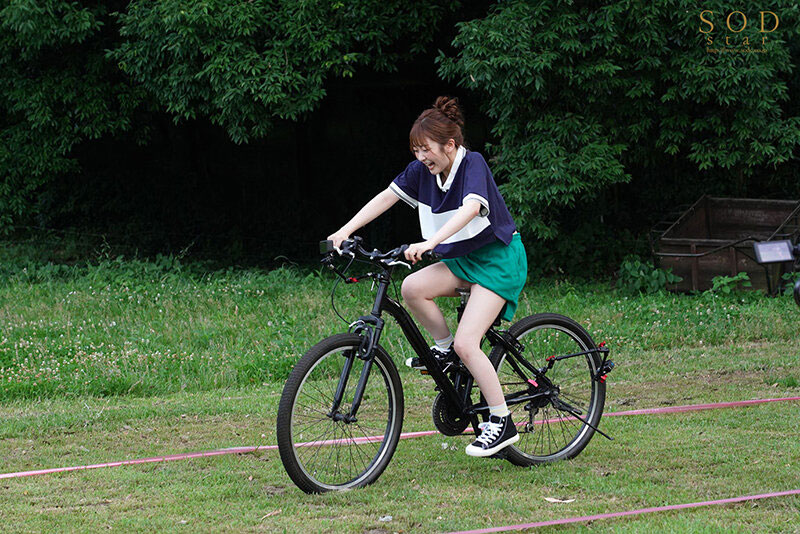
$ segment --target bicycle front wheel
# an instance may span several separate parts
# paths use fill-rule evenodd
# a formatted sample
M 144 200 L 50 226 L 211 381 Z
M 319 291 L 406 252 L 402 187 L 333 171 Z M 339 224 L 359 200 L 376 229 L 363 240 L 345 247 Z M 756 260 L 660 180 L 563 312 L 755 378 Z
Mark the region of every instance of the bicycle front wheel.
M 374 358 L 362 400 L 354 421 L 343 417 L 350 412 L 354 395 L 365 361 L 356 356 L 362 338 L 355 334 L 341 334 L 326 339 L 311 348 L 299 361 L 289 376 L 280 401 L 277 420 L 277 438 L 281 459 L 289 475 L 297 486 L 308 493 L 317 493 L 362 487 L 375 481 L 387 466 L 397 446 L 402 426 L 404 405 L 402 387 L 397 369 L 386 352 L 379 345 L 374 348 Z M 333 414 L 334 397 L 347 361 L 352 364 L 341 403 Z
M 605 397 L 605 383 L 594 379 L 602 361 L 596 352 L 555 361 L 552 367 L 544 373 L 552 388 L 542 383 L 534 386 L 528 381 L 533 375 L 519 365 L 514 369 L 503 346 L 497 345 L 491 353 L 490 359 L 496 370 L 505 395 L 536 393 L 544 391 L 549 393 L 533 400 L 508 406 L 522 438 L 514 445 L 506 449 L 506 459 L 517 465 L 525 466 L 572 458 L 584 449 L 592 437 L 602 415 Z M 523 318 L 509 328 L 509 334 L 518 339 L 525 347 L 522 357 L 539 370 L 548 366 L 547 357 L 579 353 L 597 348 L 589 334 L 576 322 L 562 315 L 546 313 Z

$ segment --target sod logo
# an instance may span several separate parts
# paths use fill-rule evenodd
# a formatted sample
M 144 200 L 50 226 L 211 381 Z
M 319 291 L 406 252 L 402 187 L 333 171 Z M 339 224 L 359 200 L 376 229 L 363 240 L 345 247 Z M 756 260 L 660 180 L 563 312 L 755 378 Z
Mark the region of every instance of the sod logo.
M 766 46 L 768 39 L 767 34 L 774 32 L 779 26 L 780 22 L 778 15 L 774 12 L 765 10 L 759 11 L 755 21 L 749 19 L 744 12 L 735 10 L 723 15 L 725 24 L 720 24 L 719 14 L 711 10 L 702 10 L 699 14 L 700 23 L 697 30 L 705 36 L 707 53 L 728 53 L 732 52 L 763 53 L 767 51 Z M 755 22 L 759 36 L 749 35 L 740 35 L 749 25 Z M 724 35 L 719 36 L 715 33 L 715 29 Z M 715 41 L 715 36 L 720 38 L 719 42 Z

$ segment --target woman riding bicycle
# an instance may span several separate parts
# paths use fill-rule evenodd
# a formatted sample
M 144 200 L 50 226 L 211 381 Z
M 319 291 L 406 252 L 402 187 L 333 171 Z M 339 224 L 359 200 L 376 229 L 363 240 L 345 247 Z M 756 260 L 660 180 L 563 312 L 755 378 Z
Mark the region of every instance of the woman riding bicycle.
M 504 320 L 511 320 L 516 310 L 518 297 L 527 279 L 526 254 L 519 234 L 485 160 L 480 154 L 465 149 L 463 138 L 463 117 L 456 98 L 439 97 L 432 108 L 424 110 L 413 124 L 410 134 L 410 147 L 416 157 L 394 180 L 387 189 L 374 197 L 346 224 L 328 238 L 337 247 L 354 232 L 376 218 L 401 199 L 418 210 L 423 242 L 411 244 L 405 252 L 405 258 L 415 264 L 426 251 L 433 250 L 442 256 L 442 261 L 424 268 L 406 277 L 402 285 L 401 294 L 413 316 L 433 337 L 436 344 L 430 349 L 436 358 L 446 360 L 456 354 L 472 374 L 489 406 L 490 418 L 479 437 L 465 449 L 469 456 L 487 457 L 518 441 L 519 437 L 507 406 L 496 371 L 480 347 L 480 340 L 502 311 Z M 470 296 L 454 338 L 441 311 L 432 299 L 444 296 L 457 297 L 456 288 L 470 288 Z M 410 358 L 406 365 L 419 369 L 424 367 L 417 358 Z

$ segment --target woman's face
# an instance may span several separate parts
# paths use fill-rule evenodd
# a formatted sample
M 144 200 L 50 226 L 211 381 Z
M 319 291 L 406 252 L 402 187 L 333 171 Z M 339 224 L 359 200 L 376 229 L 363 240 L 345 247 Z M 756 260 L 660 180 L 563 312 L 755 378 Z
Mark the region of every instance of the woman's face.
M 452 139 L 443 145 L 434 141 L 426 137 L 424 146 L 414 146 L 413 151 L 418 160 L 425 164 L 431 174 L 435 175 L 445 171 L 449 171 L 455 158 L 455 144 Z

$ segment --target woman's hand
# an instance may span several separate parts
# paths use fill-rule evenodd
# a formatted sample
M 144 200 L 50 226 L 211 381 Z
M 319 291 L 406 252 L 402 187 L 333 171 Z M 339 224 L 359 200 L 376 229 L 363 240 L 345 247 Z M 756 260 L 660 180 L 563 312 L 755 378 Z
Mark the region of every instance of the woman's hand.
M 327 240 L 333 241 L 334 247 L 338 249 L 341 248 L 341 243 L 345 240 L 349 239 L 349 234 L 340 229 L 334 233 L 327 237 Z
M 436 243 L 429 241 L 411 244 L 404 252 L 405 258 L 410 261 L 414 264 L 422 258 L 422 254 L 427 251 L 435 249 Z

